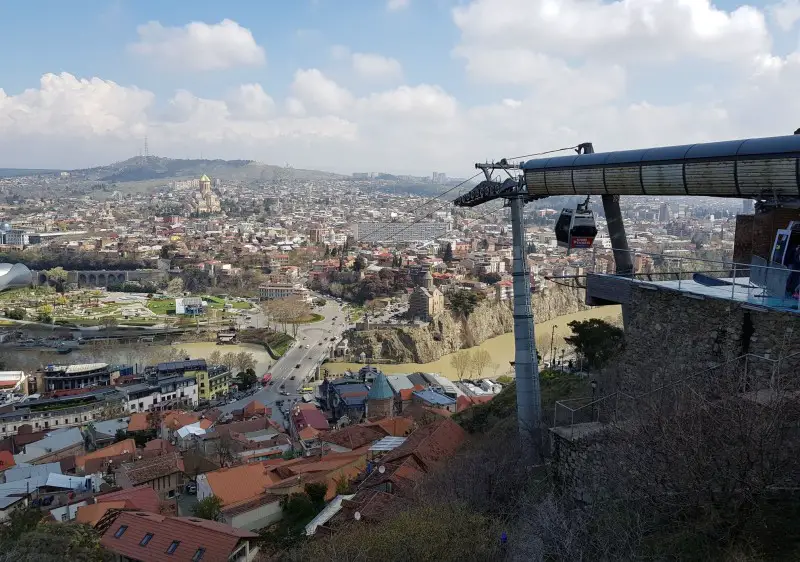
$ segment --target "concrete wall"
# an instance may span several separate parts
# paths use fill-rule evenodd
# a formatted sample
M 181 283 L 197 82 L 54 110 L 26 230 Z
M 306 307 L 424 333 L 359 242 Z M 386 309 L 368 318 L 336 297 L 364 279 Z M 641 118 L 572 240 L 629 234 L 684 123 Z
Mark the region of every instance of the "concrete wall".
M 616 372 L 603 390 L 607 393 L 614 391 L 613 385 L 628 393 L 648 392 L 664 384 L 724 363 L 747 353 L 778 359 L 800 352 L 800 315 L 790 312 L 750 310 L 735 302 L 709 298 L 698 300 L 678 291 L 662 290 L 649 290 L 632 285 L 626 321 L 626 347 L 617 362 Z M 790 378 L 796 377 L 800 381 L 800 358 L 796 357 L 782 361 L 779 372 Z M 748 367 L 751 373 L 769 371 L 773 367 L 765 361 L 750 361 Z
M 230 516 L 227 514 L 223 513 L 223 522 L 236 528 L 253 531 L 267 526 L 281 519 L 282 517 L 282 512 L 279 501 L 275 501 L 258 506 L 248 511 Z

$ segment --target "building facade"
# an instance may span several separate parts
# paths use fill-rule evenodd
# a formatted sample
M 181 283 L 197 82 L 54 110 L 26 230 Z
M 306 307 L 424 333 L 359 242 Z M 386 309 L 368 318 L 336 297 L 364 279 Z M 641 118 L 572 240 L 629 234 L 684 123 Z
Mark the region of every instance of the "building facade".
M 354 238 L 360 242 L 379 242 L 396 243 L 434 240 L 446 236 L 451 229 L 451 224 L 447 222 L 423 222 L 415 223 L 393 222 L 359 222 L 354 225 Z

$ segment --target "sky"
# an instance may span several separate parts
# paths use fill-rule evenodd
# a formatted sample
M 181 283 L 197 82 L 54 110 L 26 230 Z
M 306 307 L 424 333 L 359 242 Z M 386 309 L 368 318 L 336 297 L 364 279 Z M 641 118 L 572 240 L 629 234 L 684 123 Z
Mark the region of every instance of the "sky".
M 151 155 L 179 158 L 251 159 L 266 163 L 343 173 L 370 172 L 428 175 L 435 171 L 462 178 L 473 174 L 475 162 L 507 158 L 591 142 L 601 151 L 789 134 L 800 126 L 800 0 L 742 3 L 729 0 L 383 0 L 173 0 L 83 0 L 79 2 L 3 0 L 0 17 L 6 23 L 0 41 L 0 167 L 72 169 L 106 164 L 141 154 L 146 136 Z

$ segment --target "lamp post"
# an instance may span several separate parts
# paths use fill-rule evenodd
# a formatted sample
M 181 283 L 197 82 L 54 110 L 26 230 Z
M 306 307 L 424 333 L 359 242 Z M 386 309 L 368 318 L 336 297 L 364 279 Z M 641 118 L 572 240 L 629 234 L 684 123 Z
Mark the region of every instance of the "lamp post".
M 590 384 L 592 391 L 592 421 L 596 420 L 595 419 L 594 410 L 595 412 L 595 401 L 597 385 L 597 381 L 593 379 L 590 383 Z
M 552 326 L 551 335 L 551 352 L 550 356 L 551 362 L 551 368 L 553 367 L 555 362 L 554 349 L 554 334 L 556 327 L 557 329 L 557 324 Z

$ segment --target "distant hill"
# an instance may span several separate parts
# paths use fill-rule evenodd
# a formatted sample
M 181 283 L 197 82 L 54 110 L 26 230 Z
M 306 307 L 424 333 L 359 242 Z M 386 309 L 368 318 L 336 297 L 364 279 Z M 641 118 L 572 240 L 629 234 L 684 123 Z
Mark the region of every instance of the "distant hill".
M 280 178 L 311 179 L 319 179 L 343 177 L 336 174 L 321 171 L 297 169 L 264 164 L 250 160 L 238 160 L 174 159 L 158 157 L 148 157 L 146 161 L 139 156 L 124 161 L 105 166 L 81 170 L 75 170 L 70 173 L 74 176 L 81 176 L 88 180 L 119 183 L 190 177 L 197 178 L 204 174 L 225 180 L 260 180 L 267 181 Z
M 21 177 L 35 175 L 46 175 L 58 173 L 60 172 L 60 170 L 38 169 L 27 169 L 5 168 L 0 168 L 0 178 Z

